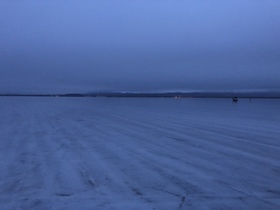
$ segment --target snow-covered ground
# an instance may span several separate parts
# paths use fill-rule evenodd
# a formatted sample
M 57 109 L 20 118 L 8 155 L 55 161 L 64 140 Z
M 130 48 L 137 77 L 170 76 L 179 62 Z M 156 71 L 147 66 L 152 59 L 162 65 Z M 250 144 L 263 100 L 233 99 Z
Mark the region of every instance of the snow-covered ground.
M 242 99 L 237 103 L 232 103 L 230 99 L 192 99 L 82 98 L 0 97 L 0 210 L 59 209 L 82 210 L 115 209 L 121 210 L 148 209 L 168 210 L 181 209 L 280 209 L 280 100 L 254 100 Z

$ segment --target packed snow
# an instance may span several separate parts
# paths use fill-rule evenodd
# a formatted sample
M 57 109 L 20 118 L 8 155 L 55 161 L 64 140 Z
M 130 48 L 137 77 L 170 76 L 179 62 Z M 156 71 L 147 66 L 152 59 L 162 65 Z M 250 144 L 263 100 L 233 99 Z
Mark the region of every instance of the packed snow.
M 73 210 L 79 209 L 88 210 L 136 210 L 215 209 L 280 209 L 280 100 L 240 99 L 238 103 L 234 103 L 229 99 L 175 99 L 153 98 L 78 98 L 24 97 L 0 97 L 0 210 L 31 209 L 58 210 L 62 209 Z

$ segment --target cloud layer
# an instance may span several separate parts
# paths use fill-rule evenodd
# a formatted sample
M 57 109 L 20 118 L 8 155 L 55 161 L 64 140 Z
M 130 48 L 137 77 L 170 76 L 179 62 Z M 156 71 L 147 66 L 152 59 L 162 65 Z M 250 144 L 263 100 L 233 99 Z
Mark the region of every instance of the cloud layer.
M 280 23 L 280 1 L 240 0 L 224 1 L 220 0 L 214 1 L 206 0 L 194 1 L 142 1 L 138 0 L 130 1 L 114 1 L 110 0 L 100 1 L 79 1 L 75 0 L 65 1 L 39 1 L 26 2 L 16 1 L 0 1 L 0 84 L 1 92 L 9 91 L 42 92 L 86 92 L 102 90 L 153 91 L 176 90 L 191 90 L 256 89 L 280 89 Z

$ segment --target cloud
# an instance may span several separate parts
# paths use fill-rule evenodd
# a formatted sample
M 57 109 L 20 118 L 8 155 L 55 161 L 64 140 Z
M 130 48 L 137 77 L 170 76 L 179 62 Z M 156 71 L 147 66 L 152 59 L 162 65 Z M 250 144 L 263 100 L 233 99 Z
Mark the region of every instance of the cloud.
M 125 1 L 78 1 L 74 0 L 66 1 L 39 1 L 26 2 L 6 1 L 0 1 L 0 21 L 1 26 L 0 39 L 0 84 L 2 91 L 14 89 L 14 91 L 35 89 L 43 91 L 93 91 L 98 89 L 115 90 L 138 90 L 189 89 L 203 89 L 280 88 L 279 74 L 280 46 L 280 26 L 279 1 L 229 1 L 225 2 L 221 0 L 213 1 L 204 0 L 196 1 Z

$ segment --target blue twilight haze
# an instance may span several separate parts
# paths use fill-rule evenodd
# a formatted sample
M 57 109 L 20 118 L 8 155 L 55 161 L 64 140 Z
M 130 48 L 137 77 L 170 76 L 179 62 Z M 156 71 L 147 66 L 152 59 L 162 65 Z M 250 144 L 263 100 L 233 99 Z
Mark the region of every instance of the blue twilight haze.
M 3 0 L 0 4 L 0 92 L 30 92 L 34 93 L 59 92 L 125 91 L 151 91 L 204 90 L 280 90 L 280 0 L 263 1 L 259 0 L 218 0 L 214 1 L 208 0 L 173 1 L 161 0 L 122 0 L 118 1 L 108 0 L 85 1 L 71 0 L 47 1 L 39 0 L 21 1 L 15 0 L 11 1 Z

